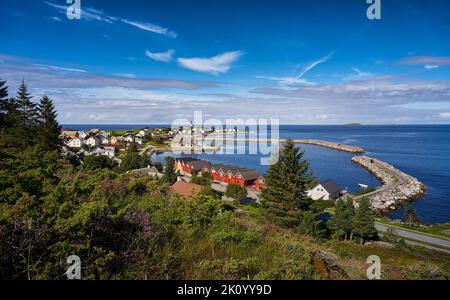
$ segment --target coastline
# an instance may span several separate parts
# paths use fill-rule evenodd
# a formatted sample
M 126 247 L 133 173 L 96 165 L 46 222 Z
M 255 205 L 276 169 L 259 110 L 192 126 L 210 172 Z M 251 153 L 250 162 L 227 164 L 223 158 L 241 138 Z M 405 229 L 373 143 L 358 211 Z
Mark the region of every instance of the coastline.
M 399 208 L 405 204 L 418 198 L 424 195 L 426 190 L 426 186 L 416 178 L 413 177 L 399 170 L 393 166 L 383 161 L 365 156 L 357 156 L 352 158 L 352 162 L 358 164 L 376 177 L 382 184 L 382 186 L 373 192 L 353 198 L 356 202 L 365 197 L 370 199 L 374 208 L 378 214 L 386 214 Z

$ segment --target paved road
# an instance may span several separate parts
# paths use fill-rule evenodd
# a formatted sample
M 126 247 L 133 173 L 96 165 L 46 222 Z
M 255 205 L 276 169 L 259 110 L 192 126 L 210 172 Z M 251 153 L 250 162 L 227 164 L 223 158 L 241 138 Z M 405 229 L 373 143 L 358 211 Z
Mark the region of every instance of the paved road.
M 394 188 L 403 184 L 406 180 L 404 174 L 385 168 L 382 169 L 393 177 L 397 178 L 397 182 L 390 185 L 383 185 L 374 191 L 370 193 L 355 197 L 354 198 L 355 201 L 366 197 L 372 197 L 387 190 Z
M 386 226 L 387 225 L 376 224 L 375 226 L 378 231 L 382 232 L 387 232 L 388 228 L 392 228 L 395 230 L 395 234 L 399 236 L 416 240 L 432 244 L 439 246 L 446 247 L 450 249 L 450 241 L 442 239 L 431 237 L 427 235 L 415 233 L 408 231 L 395 228 Z M 423 244 L 417 242 L 411 241 L 406 241 L 407 243 L 412 244 L 416 244 L 428 248 L 445 252 L 450 253 L 450 251 L 429 245 Z

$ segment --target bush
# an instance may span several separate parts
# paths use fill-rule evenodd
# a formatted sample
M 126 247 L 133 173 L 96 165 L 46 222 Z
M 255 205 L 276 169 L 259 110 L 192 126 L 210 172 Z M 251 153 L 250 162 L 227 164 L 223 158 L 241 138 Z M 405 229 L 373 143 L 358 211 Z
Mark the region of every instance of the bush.
M 229 184 L 226 189 L 225 196 L 232 198 L 238 201 L 239 201 L 247 197 L 247 190 L 243 187 L 237 184 Z

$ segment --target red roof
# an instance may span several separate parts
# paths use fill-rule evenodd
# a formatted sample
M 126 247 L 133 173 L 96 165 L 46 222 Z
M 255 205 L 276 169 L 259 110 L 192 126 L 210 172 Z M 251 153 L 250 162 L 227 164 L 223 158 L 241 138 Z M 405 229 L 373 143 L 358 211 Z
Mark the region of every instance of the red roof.
M 194 192 L 197 193 L 201 192 L 204 188 L 203 186 L 196 184 L 190 183 L 183 181 L 177 181 L 177 182 L 173 184 L 170 188 L 170 192 L 173 194 L 177 194 L 183 197 L 187 198 L 191 197 Z

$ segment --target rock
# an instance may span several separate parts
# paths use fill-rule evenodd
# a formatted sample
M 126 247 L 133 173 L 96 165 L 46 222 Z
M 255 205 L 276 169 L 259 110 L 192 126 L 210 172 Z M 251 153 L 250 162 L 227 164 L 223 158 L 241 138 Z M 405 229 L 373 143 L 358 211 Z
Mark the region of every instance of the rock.
M 375 192 L 368 194 L 367 197 L 371 199 L 374 210 L 378 213 L 394 210 L 406 202 L 420 197 L 425 191 L 425 185 L 415 178 L 402 172 L 391 165 L 385 162 L 365 156 L 357 156 L 352 159 L 353 162 L 360 165 L 366 169 L 380 180 L 383 185 Z

